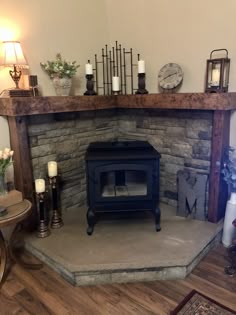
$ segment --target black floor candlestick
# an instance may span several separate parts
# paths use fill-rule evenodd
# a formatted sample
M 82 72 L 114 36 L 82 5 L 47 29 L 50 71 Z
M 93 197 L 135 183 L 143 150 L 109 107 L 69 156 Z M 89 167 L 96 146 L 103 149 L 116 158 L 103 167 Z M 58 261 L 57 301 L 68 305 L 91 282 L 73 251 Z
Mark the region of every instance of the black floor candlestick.
M 50 231 L 48 227 L 47 220 L 45 213 L 45 209 L 44 204 L 45 193 L 43 192 L 39 193 L 37 193 L 38 204 L 39 218 L 39 224 L 37 230 L 37 236 L 40 238 L 44 238 L 50 235 Z
M 135 94 L 148 94 L 148 92 L 145 87 L 146 83 L 145 82 L 145 73 L 139 73 L 138 76 L 138 88 Z
M 49 182 L 51 187 L 52 195 L 52 200 L 53 212 L 51 224 L 51 228 L 55 229 L 59 228 L 63 226 L 63 223 L 60 212 L 58 208 L 58 202 L 57 185 L 57 176 L 53 176 L 55 177 L 49 177 Z
M 87 82 L 86 85 L 87 91 L 83 94 L 86 95 L 94 95 L 98 94 L 94 91 L 94 85 L 93 76 L 92 74 L 90 75 L 86 75 Z

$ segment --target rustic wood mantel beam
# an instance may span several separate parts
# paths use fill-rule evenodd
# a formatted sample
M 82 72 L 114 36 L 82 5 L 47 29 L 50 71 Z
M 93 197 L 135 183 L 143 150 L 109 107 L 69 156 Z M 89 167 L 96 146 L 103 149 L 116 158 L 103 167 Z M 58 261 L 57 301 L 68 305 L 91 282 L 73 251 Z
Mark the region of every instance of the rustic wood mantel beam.
M 72 96 L 60 97 L 56 96 L 46 97 L 34 97 L 0 98 L 0 116 L 23 116 L 43 114 L 54 113 L 86 111 L 119 108 L 146 108 L 161 109 L 206 110 L 231 110 L 236 109 L 236 93 L 187 93 L 165 94 L 160 94 L 132 95 L 100 96 Z

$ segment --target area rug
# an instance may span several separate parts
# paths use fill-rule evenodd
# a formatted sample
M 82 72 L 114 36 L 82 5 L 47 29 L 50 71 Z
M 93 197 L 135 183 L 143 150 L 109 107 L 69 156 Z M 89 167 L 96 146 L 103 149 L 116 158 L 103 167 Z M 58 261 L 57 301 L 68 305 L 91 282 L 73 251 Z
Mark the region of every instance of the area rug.
M 172 315 L 231 315 L 236 314 L 236 312 L 215 301 L 212 299 L 194 290 L 184 298 L 184 300 L 169 314 Z

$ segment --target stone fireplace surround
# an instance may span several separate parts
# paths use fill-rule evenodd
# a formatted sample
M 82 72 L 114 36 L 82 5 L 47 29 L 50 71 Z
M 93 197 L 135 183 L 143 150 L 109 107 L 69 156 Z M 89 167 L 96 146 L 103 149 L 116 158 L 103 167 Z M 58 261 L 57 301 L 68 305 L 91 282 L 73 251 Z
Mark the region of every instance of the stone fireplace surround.
M 0 99 L 0 114 L 8 117 L 10 132 L 11 146 L 15 153 L 15 180 L 16 188 L 22 191 L 26 198 L 34 200 L 33 183 L 34 177 L 45 176 L 47 160 L 58 160 L 61 174 L 62 192 L 62 207 L 68 210 L 83 205 L 85 201 L 85 184 L 84 153 L 90 141 L 118 139 L 127 140 L 148 140 L 162 155 L 160 193 L 161 200 L 172 205 L 176 205 L 176 174 L 179 169 L 188 168 L 209 175 L 209 210 L 208 221 L 217 222 L 224 214 L 225 199 L 226 193 L 221 191 L 220 170 L 223 149 L 228 145 L 230 111 L 236 108 L 236 93 L 207 94 L 203 93 L 183 93 L 181 94 L 157 94 L 141 95 L 99 96 L 51 97 Z
M 28 131 L 34 178 L 46 178 L 47 162 L 51 160 L 57 160 L 61 178 L 61 202 L 62 210 L 69 210 L 86 205 L 85 153 L 89 144 L 94 141 L 123 140 L 147 140 L 161 153 L 160 200 L 175 207 L 177 198 L 176 175 L 178 170 L 186 168 L 201 173 L 209 175 L 210 167 L 212 123 L 212 113 L 200 111 L 191 112 L 150 110 L 145 109 L 139 110 L 130 109 L 126 110 L 120 109 L 111 111 L 105 110 L 97 112 L 67 113 L 30 116 L 28 124 Z

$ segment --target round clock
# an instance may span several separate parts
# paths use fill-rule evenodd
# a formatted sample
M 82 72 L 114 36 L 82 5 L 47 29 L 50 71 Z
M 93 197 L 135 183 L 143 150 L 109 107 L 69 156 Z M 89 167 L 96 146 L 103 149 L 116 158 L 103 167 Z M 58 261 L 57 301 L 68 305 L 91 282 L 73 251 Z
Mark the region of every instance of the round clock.
M 170 90 L 175 88 L 182 82 L 183 78 L 183 72 L 181 68 L 178 64 L 174 63 L 168 63 L 161 68 L 158 75 L 158 81 L 161 88 L 165 90 Z

